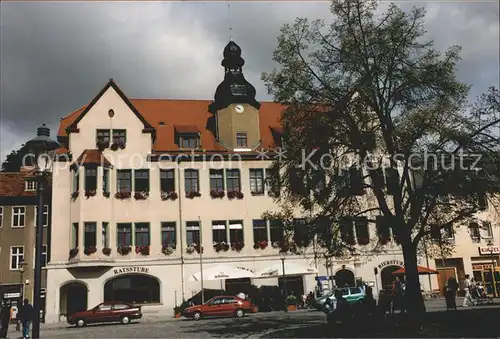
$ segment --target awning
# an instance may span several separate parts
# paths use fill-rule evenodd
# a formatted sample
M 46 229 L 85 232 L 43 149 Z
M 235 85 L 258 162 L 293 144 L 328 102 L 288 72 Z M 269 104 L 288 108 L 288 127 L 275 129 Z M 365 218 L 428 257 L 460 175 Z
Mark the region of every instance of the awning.
M 435 270 L 425 267 L 421 266 L 417 266 L 417 270 L 419 275 L 424 275 L 437 274 L 439 273 Z M 401 267 L 401 268 L 391 273 L 394 275 L 402 275 L 406 274 L 405 267 Z
M 296 275 L 302 275 L 317 274 L 317 269 L 301 264 L 285 260 L 285 276 Z M 278 263 L 272 265 L 267 268 L 260 271 L 255 274 L 255 278 L 264 278 L 279 277 L 283 276 L 283 266 L 281 262 L 276 262 Z
M 203 268 L 203 281 L 214 280 L 232 279 L 247 278 L 254 278 L 254 274 L 249 270 L 235 267 L 231 265 L 223 264 L 213 266 L 211 267 Z M 188 281 L 192 282 L 201 280 L 201 272 L 191 275 L 188 279 Z
M 85 149 L 75 162 L 71 165 L 73 169 L 77 166 L 93 165 L 100 166 L 109 167 L 113 167 L 109 161 L 100 150 L 96 149 Z

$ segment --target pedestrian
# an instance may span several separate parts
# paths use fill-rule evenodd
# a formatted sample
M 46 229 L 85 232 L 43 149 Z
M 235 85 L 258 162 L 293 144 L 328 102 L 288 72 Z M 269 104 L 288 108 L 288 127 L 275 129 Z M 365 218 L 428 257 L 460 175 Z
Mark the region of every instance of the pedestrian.
M 0 312 L 0 338 L 6 338 L 8 333 L 8 329 L 11 317 L 11 305 L 9 301 L 5 298 L 4 298 L 1 305 Z
M 468 306 L 467 302 L 469 301 L 474 305 L 475 305 L 475 301 L 472 298 L 470 293 L 471 285 L 470 277 L 467 273 L 467 275 L 465 275 L 464 284 L 465 295 L 464 300 L 462 306 L 464 307 L 468 307 Z
M 22 325 L 23 337 L 24 339 L 28 339 L 29 337 L 29 333 L 30 325 L 34 318 L 34 310 L 32 305 L 30 304 L 28 299 L 24 299 L 24 303 L 23 304 L 20 308 L 18 315 L 18 317 L 21 321 Z
M 458 283 L 454 277 L 450 277 L 447 282 L 447 283 L 445 287 L 445 297 L 447 310 L 455 310 L 457 309 L 456 302 L 456 296 L 458 288 Z

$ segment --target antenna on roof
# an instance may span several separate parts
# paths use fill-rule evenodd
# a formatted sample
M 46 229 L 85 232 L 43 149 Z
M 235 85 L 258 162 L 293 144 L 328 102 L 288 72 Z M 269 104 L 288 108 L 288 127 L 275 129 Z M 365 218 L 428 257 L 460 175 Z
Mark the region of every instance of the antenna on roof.
M 229 40 L 232 41 L 233 41 L 232 36 L 232 32 L 231 15 L 231 7 L 229 2 L 228 5 L 228 22 L 229 28 L 228 26 L 229 30 Z

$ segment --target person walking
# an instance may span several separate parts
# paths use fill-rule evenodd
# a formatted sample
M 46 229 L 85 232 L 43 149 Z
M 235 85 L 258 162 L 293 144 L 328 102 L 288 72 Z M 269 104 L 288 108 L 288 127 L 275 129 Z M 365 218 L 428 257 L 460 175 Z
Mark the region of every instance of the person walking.
M 465 296 L 462 306 L 464 307 L 468 307 L 468 306 L 467 302 L 469 301 L 474 305 L 475 305 L 475 301 L 472 298 L 470 292 L 471 287 L 472 287 L 470 279 L 468 274 L 466 275 L 465 276 L 464 284 Z
M 21 321 L 22 325 L 23 337 L 21 338 L 25 339 L 28 339 L 29 337 L 30 324 L 34 318 L 34 309 L 32 305 L 30 304 L 28 299 L 24 299 L 24 302 L 19 311 L 18 317 Z
M 450 277 L 447 282 L 447 283 L 445 287 L 445 297 L 447 310 L 455 310 L 457 309 L 456 302 L 456 296 L 458 288 L 458 283 L 454 277 Z
M 4 298 L 1 305 L 0 312 L 0 338 L 7 338 L 8 330 L 11 317 L 11 306 L 10 302 L 6 299 Z

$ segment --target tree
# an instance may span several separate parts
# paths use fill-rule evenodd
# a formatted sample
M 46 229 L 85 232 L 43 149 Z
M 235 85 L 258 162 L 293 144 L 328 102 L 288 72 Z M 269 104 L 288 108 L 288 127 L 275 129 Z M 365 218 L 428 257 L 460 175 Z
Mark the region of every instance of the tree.
M 27 147 L 23 144 L 20 149 L 11 151 L 11 153 L 7 155 L 5 160 L 2 164 L 2 172 L 19 172 L 21 168 L 23 165 L 23 157 L 27 162 L 28 160 L 25 156 L 30 153 Z
M 331 24 L 299 18 L 294 23 L 283 25 L 273 58 L 281 67 L 262 75 L 271 96 L 286 107 L 281 117 L 287 149 L 286 158 L 273 163 L 271 182 L 282 186 L 284 192 L 276 199 L 279 204 L 292 204 L 300 211 L 311 216 L 309 225 L 311 232 L 327 253 L 336 254 L 347 250 L 355 252 L 360 247 L 352 246 L 351 230 L 353 217 L 368 216 L 369 222 L 376 221 L 379 239 L 385 239 L 391 232 L 402 248 L 405 263 L 409 312 L 418 320 L 425 310 L 417 273 L 417 253 L 420 245 L 434 233 L 469 222 L 481 207 L 480 200 L 483 195 L 498 192 L 499 139 L 493 130 L 498 124 L 498 90 L 492 89 L 473 106 L 466 105 L 469 87 L 456 79 L 455 73 L 461 47 L 452 46 L 443 53 L 437 51 L 426 37 L 424 26 L 425 10 L 417 7 L 406 13 L 392 3 L 382 16 L 376 15 L 377 2 L 361 0 L 332 1 L 331 10 L 334 18 Z

